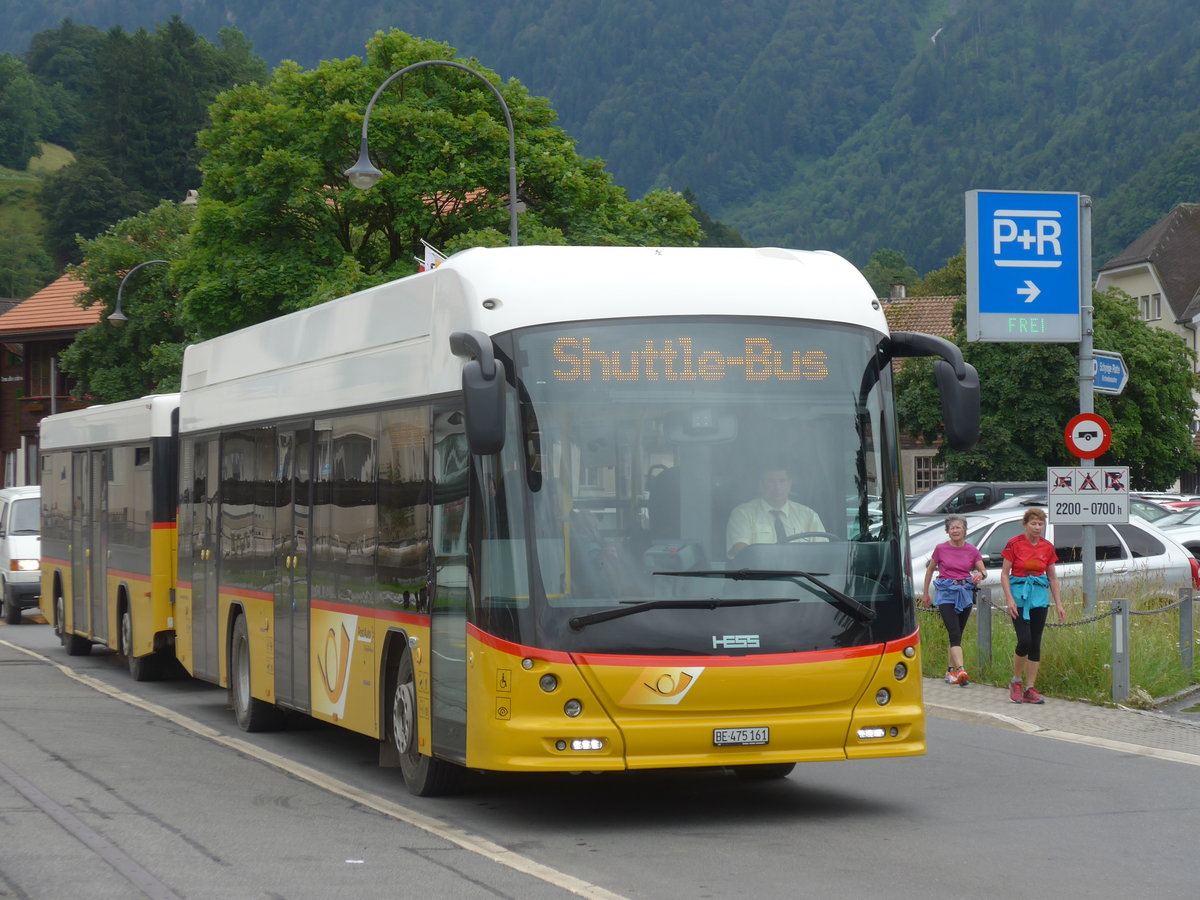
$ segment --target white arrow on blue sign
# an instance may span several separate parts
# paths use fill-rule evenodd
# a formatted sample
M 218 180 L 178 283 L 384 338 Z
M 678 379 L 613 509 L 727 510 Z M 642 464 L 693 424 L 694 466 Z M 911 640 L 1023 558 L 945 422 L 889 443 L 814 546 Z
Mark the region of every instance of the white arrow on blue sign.
M 1082 243 L 1079 194 L 1056 192 L 1009 192 L 974 190 L 966 193 L 967 337 L 973 341 L 1008 342 L 1076 342 L 1080 341 Z
M 1129 372 L 1122 355 L 1116 352 L 1093 350 L 1093 388 L 1096 392 L 1115 395 L 1122 393 L 1129 380 Z

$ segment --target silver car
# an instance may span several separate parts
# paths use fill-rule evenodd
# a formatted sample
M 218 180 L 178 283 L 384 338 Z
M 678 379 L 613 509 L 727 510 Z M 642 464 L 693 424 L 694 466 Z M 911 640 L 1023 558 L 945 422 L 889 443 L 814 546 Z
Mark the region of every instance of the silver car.
M 1097 587 L 1102 597 L 1158 595 L 1174 598 L 1181 588 L 1200 588 L 1200 563 L 1178 540 L 1147 522 L 1132 516 L 1129 524 L 1095 525 Z M 1023 532 L 1023 508 L 987 510 L 965 515 L 967 526 L 966 540 L 979 548 L 989 574 L 985 584 L 998 591 L 1003 548 L 1011 538 Z M 1082 580 L 1082 525 L 1048 523 L 1046 537 L 1055 547 L 1059 561 L 1056 567 L 1057 578 L 1065 589 L 1078 588 Z M 914 594 L 919 598 L 924 584 L 925 571 L 934 547 L 948 538 L 941 523 L 913 533 L 910 540 Z

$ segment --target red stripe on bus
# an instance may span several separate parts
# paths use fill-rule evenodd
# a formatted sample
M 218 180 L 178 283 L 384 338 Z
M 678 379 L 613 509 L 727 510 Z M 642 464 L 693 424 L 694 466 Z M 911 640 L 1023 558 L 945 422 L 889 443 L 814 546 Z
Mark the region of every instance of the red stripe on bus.
M 430 622 L 430 616 L 426 614 L 421 614 L 396 610 L 380 609 L 326 601 L 313 601 L 311 605 L 313 610 L 319 610 L 348 615 L 354 615 L 386 621 L 414 625 L 428 626 Z
M 247 589 L 227 587 L 222 585 L 218 589 L 219 594 L 227 595 L 244 599 L 257 600 L 273 603 L 274 599 L 274 594 L 272 593 Z
M 177 523 L 172 521 L 173 522 L 155 522 L 151 523 L 152 529 L 166 529 L 175 530 L 177 527 Z
M 652 666 L 675 667 L 691 666 L 724 667 L 774 666 L 823 662 L 879 656 L 890 647 L 900 649 L 906 643 L 878 644 L 826 650 L 744 656 L 699 655 L 693 656 L 644 656 L 589 653 L 570 653 L 527 646 L 502 639 L 484 632 L 474 625 L 468 625 L 468 635 L 490 647 L 514 656 L 531 657 L 562 663 L 580 662 L 592 666 Z
M 106 574 L 111 577 L 114 577 L 126 580 L 149 583 L 152 577 L 147 573 L 135 573 L 111 569 L 107 569 Z

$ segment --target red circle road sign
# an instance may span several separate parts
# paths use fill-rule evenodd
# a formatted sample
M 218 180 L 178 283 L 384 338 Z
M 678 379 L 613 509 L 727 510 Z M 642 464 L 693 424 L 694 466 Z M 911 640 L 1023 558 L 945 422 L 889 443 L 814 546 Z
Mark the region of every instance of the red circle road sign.
M 1095 413 L 1081 413 L 1070 420 L 1063 432 L 1067 449 L 1075 456 L 1084 459 L 1093 459 L 1099 457 L 1108 450 L 1112 439 L 1111 428 L 1105 419 Z

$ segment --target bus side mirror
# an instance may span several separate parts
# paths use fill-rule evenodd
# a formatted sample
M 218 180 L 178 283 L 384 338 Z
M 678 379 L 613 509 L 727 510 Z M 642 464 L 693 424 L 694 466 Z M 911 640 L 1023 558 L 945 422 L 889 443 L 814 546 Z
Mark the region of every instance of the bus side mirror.
M 479 455 L 491 455 L 499 452 L 504 444 L 504 398 L 505 374 L 503 363 L 495 358 L 490 337 L 482 332 L 454 332 L 450 337 L 450 350 L 457 356 L 466 358 L 462 372 L 462 386 L 467 443 L 472 453 Z
M 965 362 L 958 347 L 946 339 L 926 334 L 910 332 L 894 332 L 890 335 L 889 354 L 891 358 L 930 356 L 941 358 L 934 362 L 934 376 L 939 389 L 947 445 L 956 450 L 968 450 L 975 446 L 979 438 L 980 419 L 978 374 L 974 367 Z
M 957 377 L 951 364 L 943 360 L 935 360 L 934 373 L 940 396 L 946 440 L 951 448 L 957 450 L 970 450 L 978 441 L 980 425 L 979 382 L 977 372 L 972 365 L 964 363 L 965 373 L 963 377 Z

